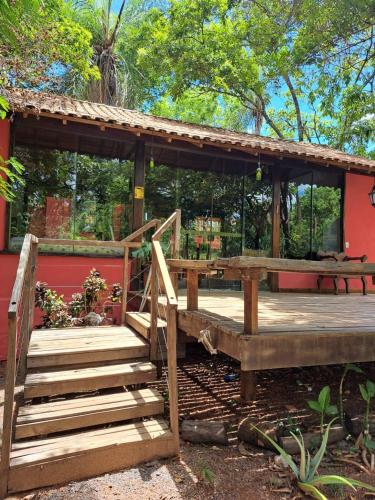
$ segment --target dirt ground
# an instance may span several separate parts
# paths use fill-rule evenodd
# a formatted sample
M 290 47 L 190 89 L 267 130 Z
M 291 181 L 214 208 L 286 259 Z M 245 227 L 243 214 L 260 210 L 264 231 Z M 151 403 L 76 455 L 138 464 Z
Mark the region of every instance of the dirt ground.
M 224 375 L 238 373 L 239 365 L 229 358 L 221 355 L 212 357 L 204 351 L 191 346 L 193 350 L 186 359 L 180 361 L 178 370 L 180 414 L 182 418 L 228 421 L 230 428 L 230 446 L 194 445 L 182 441 L 180 458 L 152 462 L 132 469 L 104 475 L 100 477 L 34 492 L 27 498 L 58 500 L 75 499 L 80 500 L 103 499 L 146 500 L 199 499 L 239 499 L 282 499 L 301 498 L 288 472 L 275 463 L 275 453 L 246 445 L 246 456 L 243 448 L 239 449 L 236 433 L 239 421 L 250 415 L 256 423 L 266 420 L 275 422 L 291 418 L 308 428 L 317 424 L 319 418 L 308 409 L 307 400 L 315 399 L 323 385 L 330 385 L 334 402 L 337 397 L 338 387 L 342 371 L 342 366 L 319 367 L 265 371 L 258 374 L 257 399 L 250 404 L 242 404 L 239 400 L 239 381 L 225 382 Z M 359 393 L 358 384 L 368 378 L 375 381 L 375 365 L 371 363 L 361 365 L 364 375 L 349 373 L 345 387 L 345 409 L 351 417 L 364 414 L 364 403 Z M 358 466 L 339 463 L 332 459 L 333 455 L 321 465 L 320 473 L 334 473 L 361 480 L 375 485 L 375 475 L 362 472 Z M 354 499 L 367 498 L 363 490 L 356 493 L 337 487 L 326 491 L 328 498 Z M 330 452 L 345 454 L 350 446 L 333 445 Z M 166 392 L 166 383 L 164 378 L 154 384 L 162 392 Z M 24 494 L 11 498 L 24 498 Z

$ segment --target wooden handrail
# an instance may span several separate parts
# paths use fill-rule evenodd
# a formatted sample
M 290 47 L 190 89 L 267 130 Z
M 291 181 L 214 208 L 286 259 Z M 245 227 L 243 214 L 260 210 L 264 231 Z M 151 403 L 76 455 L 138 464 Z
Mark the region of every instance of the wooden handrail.
M 167 263 L 171 268 L 181 270 L 194 270 L 201 272 L 231 268 L 242 271 L 251 270 L 257 270 L 269 272 L 285 272 L 315 274 L 337 274 L 362 275 L 375 276 L 375 263 L 353 263 L 349 261 L 338 262 L 328 261 L 315 261 L 292 259 L 286 259 L 259 257 L 250 257 L 240 256 L 242 257 L 223 258 L 215 260 L 189 260 L 167 259 Z
M 176 221 L 180 214 L 180 210 L 176 210 L 159 228 L 154 234 L 152 237 L 153 242 L 154 241 L 158 241 L 166 231 L 169 227 L 171 227 L 174 222 Z
M 35 273 L 38 239 L 30 234 L 26 234 L 22 245 L 16 277 L 8 309 L 8 335 L 7 362 L 5 379 L 4 398 L 3 425 L 0 470 L 0 498 L 6 497 L 9 472 L 10 457 L 13 428 L 15 393 L 15 388 L 17 377 L 23 384 L 26 371 L 26 363 L 28 347 L 33 324 Z M 19 357 L 17 366 L 17 352 Z
M 143 244 L 140 242 L 129 241 L 121 240 L 123 241 L 87 240 L 81 240 L 61 239 L 43 238 L 39 238 L 39 244 L 44 244 L 62 246 L 75 246 L 98 247 L 131 248 L 138 248 Z
M 226 268 L 238 269 L 242 271 L 259 269 L 258 270 L 270 272 L 279 272 L 333 274 L 366 275 L 375 276 L 375 263 L 356 263 L 348 262 L 312 261 L 306 260 L 288 259 L 257 257 L 251 257 L 241 256 L 224 259 L 217 259 L 212 263 L 211 268 L 221 269 Z
M 127 296 L 129 281 L 129 248 L 139 248 L 143 245 L 141 241 L 133 241 L 143 236 L 145 232 L 153 228 L 158 228 L 160 225 L 160 219 L 153 219 L 151 220 L 119 242 L 121 246 L 124 246 L 123 274 L 122 284 L 123 292 L 121 307 L 121 322 L 124 326 L 126 324 Z
M 135 231 L 122 240 L 120 241 L 125 242 L 129 242 L 134 240 L 140 236 L 141 236 L 148 230 L 153 228 L 154 227 L 159 227 L 161 221 L 158 219 L 152 219 L 140 228 Z
M 153 241 L 152 244 L 155 252 L 156 262 L 161 280 L 163 285 L 166 292 L 166 299 L 169 305 L 177 306 L 178 302 L 172 282 L 165 259 L 163 253 L 161 245 L 159 241 Z
M 151 287 L 151 318 L 150 341 L 150 353 L 151 359 L 156 359 L 157 348 L 158 297 L 159 289 L 158 282 L 159 278 L 165 290 L 166 306 L 167 336 L 167 353 L 168 375 L 169 399 L 170 426 L 174 441 L 176 453 L 179 451 L 179 431 L 178 408 L 177 373 L 177 309 L 178 305 L 177 294 L 177 279 L 175 284 L 173 284 L 163 252 L 160 240 L 163 235 L 168 228 L 172 227 L 173 231 L 172 236 L 172 254 L 174 258 L 178 258 L 179 248 L 179 238 L 181 219 L 181 210 L 176 210 L 160 227 L 154 234 L 152 238 L 152 264 Z

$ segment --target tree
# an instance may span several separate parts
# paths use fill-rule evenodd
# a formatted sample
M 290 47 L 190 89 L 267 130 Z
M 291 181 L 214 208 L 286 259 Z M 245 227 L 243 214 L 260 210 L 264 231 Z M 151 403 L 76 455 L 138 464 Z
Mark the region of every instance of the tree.
M 10 2 L 2 0 L 0 11 L 0 24 L 2 28 L 0 32 L 0 86 L 10 85 L 54 91 L 59 89 L 59 84 L 68 70 L 84 79 L 99 78 L 99 73 L 92 61 L 91 34 L 73 20 L 73 11 L 70 3 L 63 0 L 45 0 L 41 2 L 34 0 L 17 0 Z
M 374 53 L 373 14 L 370 0 L 322 0 L 242 0 L 235 2 L 228 0 L 180 0 L 170 2 L 166 9 L 150 8 L 132 43 L 137 49 L 139 66 L 147 73 L 151 90 L 159 87 L 159 92 L 169 92 L 174 98 L 193 88 L 204 93 L 231 97 L 256 118 L 259 132 L 259 120 L 264 122 L 264 131 L 278 137 L 326 143 L 353 151 L 364 151 L 369 143 L 368 137 L 357 126 L 369 113 L 375 99 L 372 92 L 375 75 L 373 68 Z

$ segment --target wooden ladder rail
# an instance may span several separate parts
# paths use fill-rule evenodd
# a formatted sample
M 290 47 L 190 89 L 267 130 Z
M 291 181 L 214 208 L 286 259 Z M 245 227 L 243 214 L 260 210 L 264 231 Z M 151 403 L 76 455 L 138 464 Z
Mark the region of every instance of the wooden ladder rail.
M 177 310 L 178 306 L 177 291 L 177 279 L 172 280 L 163 252 L 160 240 L 164 233 L 170 228 L 172 228 L 172 241 L 171 252 L 174 258 L 178 259 L 179 253 L 181 219 L 181 210 L 176 210 L 160 227 L 154 234 L 152 238 L 152 266 L 151 289 L 151 317 L 150 340 L 150 356 L 151 360 L 156 360 L 157 352 L 157 330 L 159 289 L 158 282 L 160 281 L 165 291 L 166 305 L 167 339 L 167 355 L 169 399 L 170 426 L 174 442 L 176 455 L 179 451 L 179 431 L 178 408 L 177 375 Z
M 122 240 L 123 244 L 127 244 L 124 248 L 123 271 L 123 278 L 122 283 L 123 293 L 121 307 L 121 324 L 125 325 L 126 323 L 127 301 L 127 297 L 129 285 L 129 248 L 128 244 L 139 242 L 147 231 L 154 228 L 157 230 L 160 226 L 161 222 L 159 219 L 152 219 L 145 224 L 141 227 L 133 232 Z
M 0 498 L 4 498 L 7 493 L 10 462 L 10 456 L 12 444 L 15 403 L 15 392 L 16 382 L 23 385 L 26 374 L 27 352 L 33 325 L 36 262 L 38 247 L 38 239 L 31 234 L 26 234 L 20 255 L 16 277 L 8 309 L 8 334 L 7 361 L 5 379 L 3 421 L 0 472 Z

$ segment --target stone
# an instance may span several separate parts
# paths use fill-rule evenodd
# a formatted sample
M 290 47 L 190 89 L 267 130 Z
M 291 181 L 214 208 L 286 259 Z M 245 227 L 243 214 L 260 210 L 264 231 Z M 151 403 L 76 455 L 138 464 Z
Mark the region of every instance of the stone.
M 273 445 L 263 436 L 259 433 L 257 429 L 258 429 L 272 439 L 277 442 L 277 424 L 272 422 L 266 421 L 254 421 L 254 417 L 247 417 L 241 421 L 238 428 L 238 436 L 239 440 L 243 441 L 250 444 L 263 448 L 275 451 Z M 256 430 L 254 427 L 255 425 L 257 428 Z
M 87 326 L 98 326 L 102 323 L 103 317 L 98 314 L 94 312 L 90 312 L 84 317 L 84 321 Z

